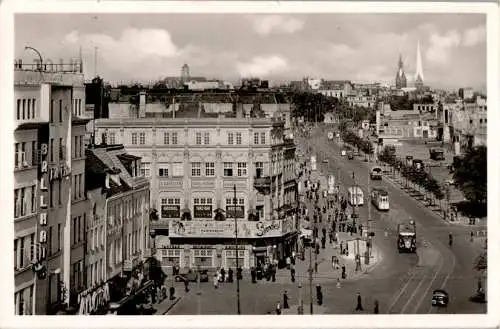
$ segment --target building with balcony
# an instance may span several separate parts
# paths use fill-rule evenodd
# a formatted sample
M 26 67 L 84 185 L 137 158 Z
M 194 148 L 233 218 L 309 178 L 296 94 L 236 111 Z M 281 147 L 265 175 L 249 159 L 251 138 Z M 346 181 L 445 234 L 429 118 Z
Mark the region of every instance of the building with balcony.
M 140 175 L 140 158 L 127 153 L 122 145 L 104 145 L 92 146 L 86 151 L 86 189 L 92 210 L 86 224 L 87 243 L 86 248 L 86 290 L 80 293 L 78 300 L 83 305 L 79 305 L 80 314 L 91 314 L 99 312 L 99 305 L 89 306 L 85 304 L 88 298 L 97 295 L 107 296 L 109 302 L 117 302 L 124 297 L 120 292 L 131 275 L 133 269 L 138 267 L 150 256 L 149 207 L 149 180 Z
M 151 204 L 158 212 L 158 220 L 151 224 L 155 232 L 156 255 L 166 268 L 177 264 L 183 267 L 234 267 L 235 253 L 235 215 L 238 228 L 241 264 L 245 268 L 274 259 L 282 260 L 290 254 L 295 245 L 297 223 L 292 213 L 297 204 L 297 186 L 295 178 L 295 144 L 284 136 L 284 120 L 245 118 L 241 115 L 233 118 L 120 119 L 96 120 L 96 139 L 99 143 L 104 137 L 110 143 L 123 143 L 129 153 L 142 158 L 140 174 L 149 178 L 151 185 Z
M 85 159 L 84 144 L 85 126 L 88 121 L 84 116 L 85 102 L 84 81 L 80 62 L 68 64 L 43 64 L 26 65 L 17 60 L 14 67 L 14 107 L 16 124 L 14 132 L 15 153 L 14 174 L 15 185 L 14 196 L 14 223 L 15 231 L 14 244 L 15 306 L 16 314 L 50 314 L 58 312 L 75 302 L 78 292 L 84 289 L 85 222 L 88 215 L 88 202 L 84 192 L 85 172 Z

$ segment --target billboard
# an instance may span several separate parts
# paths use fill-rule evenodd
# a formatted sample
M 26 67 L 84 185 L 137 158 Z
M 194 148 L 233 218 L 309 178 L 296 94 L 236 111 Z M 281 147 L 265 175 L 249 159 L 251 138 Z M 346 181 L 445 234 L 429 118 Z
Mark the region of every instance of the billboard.
M 235 220 L 217 221 L 205 221 L 201 220 L 189 221 L 174 220 L 169 222 L 169 237 L 174 238 L 190 238 L 194 237 L 201 238 L 235 238 Z M 245 238 L 278 237 L 286 233 L 283 228 L 290 229 L 293 224 L 283 225 L 283 220 L 265 221 L 258 221 L 236 220 L 238 227 L 238 238 Z

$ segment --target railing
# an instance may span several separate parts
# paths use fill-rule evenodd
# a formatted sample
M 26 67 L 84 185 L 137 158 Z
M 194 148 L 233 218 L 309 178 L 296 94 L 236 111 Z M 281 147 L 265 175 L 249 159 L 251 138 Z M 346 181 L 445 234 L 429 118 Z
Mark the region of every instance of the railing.
M 14 62 L 14 70 L 29 71 L 51 72 L 70 73 L 83 73 L 83 68 L 82 64 L 78 63 L 63 64 L 43 63 L 25 64 L 18 62 Z

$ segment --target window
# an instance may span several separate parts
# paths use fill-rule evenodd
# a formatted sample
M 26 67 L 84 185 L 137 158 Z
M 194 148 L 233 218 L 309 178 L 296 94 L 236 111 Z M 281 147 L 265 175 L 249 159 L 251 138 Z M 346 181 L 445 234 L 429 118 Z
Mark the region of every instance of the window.
M 38 160 L 37 145 L 36 141 L 32 141 L 31 149 L 32 155 L 31 163 L 32 165 L 36 165 L 38 164 Z
M 63 122 L 63 118 L 62 105 L 62 100 L 59 100 L 59 121 L 62 122 Z
M 242 177 L 247 176 L 247 163 L 245 162 L 238 162 L 237 165 L 237 175 L 238 177 Z
M 142 131 L 139 135 L 139 141 L 140 145 L 144 145 L 145 143 L 145 133 L 143 132 Z
M 173 145 L 177 145 L 178 143 L 178 134 L 177 132 L 173 132 L 172 135 L 172 143 Z
M 195 141 L 196 145 L 201 145 L 202 143 L 202 133 L 200 132 L 196 132 L 196 136 Z
M 110 132 L 109 135 L 109 144 L 116 144 L 116 137 L 114 132 Z
M 183 163 L 173 163 L 172 166 L 172 176 L 175 177 L 180 177 L 184 176 L 184 168 Z
M 204 135 L 204 144 L 206 145 L 210 144 L 210 134 L 209 132 L 205 132 Z
M 74 148 L 73 152 L 74 154 L 74 158 L 76 158 L 78 154 L 77 146 L 78 144 L 78 136 L 75 136 L 74 139 Z M 62 151 L 62 138 L 60 138 L 60 145 L 61 155 L 61 159 L 63 158 Z
M 144 162 L 142 162 L 140 168 L 140 175 L 146 177 L 150 177 L 151 175 L 150 163 Z
M 163 144 L 167 145 L 170 144 L 170 134 L 168 132 L 164 132 L 163 139 Z
M 232 197 L 230 198 L 226 198 L 226 205 L 244 205 L 244 198 L 237 198 L 236 203 L 233 203 L 233 199 L 235 198 Z
M 35 213 L 36 211 L 36 186 L 34 185 L 32 186 L 31 187 L 31 213 Z
M 192 164 L 191 162 L 192 176 L 198 177 L 201 176 L 201 163 L 199 162 L 193 162 Z
M 26 99 L 23 99 L 22 102 L 22 119 L 24 120 L 26 117 L 26 113 L 25 115 L 26 109 Z
M 266 144 L 266 134 L 265 132 L 261 132 L 260 134 L 261 138 L 261 144 Z
M 58 204 L 61 205 L 62 205 L 62 181 L 60 180 L 58 180 Z
M 236 134 L 236 143 L 237 145 L 241 145 L 242 143 L 242 133 L 238 132 Z
M 213 162 L 209 162 L 205 163 L 205 174 L 207 177 L 211 177 L 215 176 L 215 163 Z
M 159 168 L 158 172 L 158 176 L 163 177 L 168 177 L 169 175 L 169 171 L 167 166 L 163 166 Z
M 54 121 L 54 99 L 51 99 L 50 110 L 49 116 L 49 120 L 52 124 Z
M 49 255 L 52 255 L 52 244 L 53 228 L 54 227 L 50 226 L 47 235 L 47 250 Z
M 254 144 L 259 144 L 259 134 L 258 132 L 254 132 Z
M 62 249 L 62 244 L 64 239 L 63 234 L 62 227 L 60 223 L 58 223 L 57 228 L 57 251 L 63 250 Z
M 76 243 L 77 241 L 77 218 L 75 217 L 73 218 L 72 219 L 72 245 Z
M 82 113 L 82 99 L 78 99 L 78 112 L 80 116 Z
M 263 177 L 264 175 L 264 167 L 263 162 L 255 162 L 255 173 L 257 178 Z
M 132 133 L 131 136 L 131 142 L 133 145 L 137 145 L 137 133 Z
M 228 144 L 231 145 L 235 144 L 234 143 L 234 133 L 230 132 L 227 135 Z
M 21 100 L 19 99 L 17 99 L 16 116 L 17 120 L 20 120 L 21 118 Z
M 31 99 L 27 99 L 26 113 L 27 117 L 25 118 L 30 119 L 31 117 Z
M 231 162 L 224 162 L 224 176 L 229 177 L 233 176 L 233 163 Z
M 14 194 L 14 216 L 15 218 L 20 217 L 21 211 L 21 189 L 15 189 Z

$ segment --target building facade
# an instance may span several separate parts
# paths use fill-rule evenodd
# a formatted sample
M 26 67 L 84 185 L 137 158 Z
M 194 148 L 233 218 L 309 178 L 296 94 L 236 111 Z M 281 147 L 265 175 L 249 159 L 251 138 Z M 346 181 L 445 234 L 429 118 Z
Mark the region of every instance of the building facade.
M 87 159 L 86 165 L 87 175 L 87 181 L 86 188 L 92 211 L 86 226 L 87 244 L 86 257 L 87 289 L 79 294 L 80 308 L 80 314 L 91 314 L 98 311 L 100 305 L 89 307 L 85 304 L 88 297 L 98 294 L 107 297 L 109 301 L 118 301 L 122 295 L 114 293 L 104 294 L 105 290 L 113 292 L 113 287 L 120 287 L 119 280 L 124 276 L 130 276 L 133 269 L 138 268 L 150 256 L 149 207 L 149 181 L 140 174 L 140 158 L 127 153 L 122 145 L 104 145 L 92 146 L 86 151 Z
M 284 138 L 284 120 L 239 118 L 176 119 L 102 120 L 96 120 L 97 140 L 105 134 L 108 140 L 124 144 L 130 153 L 142 158 L 140 173 L 151 180 L 151 206 L 158 210 L 159 219 L 154 225 L 156 236 L 155 242 L 157 258 L 161 260 L 163 266 L 193 267 L 197 266 L 210 267 L 230 266 L 236 257 L 234 249 L 235 231 L 234 216 L 238 226 L 242 266 L 246 268 L 273 259 L 282 260 L 291 253 L 296 237 L 296 220 L 292 213 L 297 203 L 295 172 L 295 146 L 292 141 Z
M 74 303 L 78 292 L 84 289 L 84 248 L 85 242 L 84 229 L 87 216 L 87 202 L 84 191 L 85 171 L 85 157 L 84 146 L 85 126 L 89 120 L 84 118 L 85 100 L 83 77 L 80 63 L 63 64 L 27 65 L 17 61 L 14 68 L 14 87 L 16 128 L 14 132 L 15 148 L 15 162 L 14 219 L 15 235 L 14 242 L 15 296 L 16 314 L 52 314 L 62 310 Z

